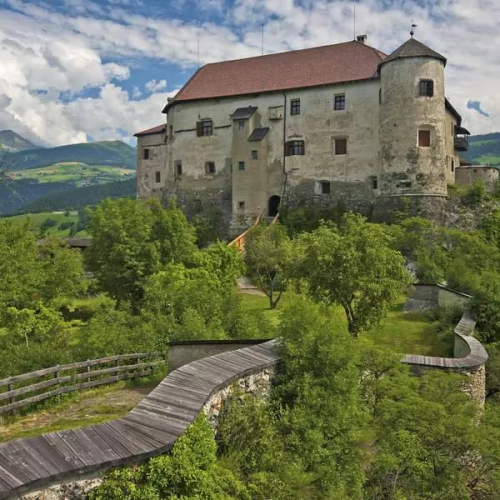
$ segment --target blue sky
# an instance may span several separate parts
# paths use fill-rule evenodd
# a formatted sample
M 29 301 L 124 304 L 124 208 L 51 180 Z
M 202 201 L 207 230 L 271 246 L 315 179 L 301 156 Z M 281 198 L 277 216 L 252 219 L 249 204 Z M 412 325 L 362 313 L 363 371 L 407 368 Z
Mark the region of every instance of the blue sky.
M 500 105 L 497 88 L 500 81 L 500 1 L 493 0 L 216 0 L 0 0 L 0 130 L 10 128 L 44 146 L 98 140 L 120 139 L 133 143 L 133 132 L 159 124 L 164 119 L 161 110 L 168 97 L 174 95 L 200 64 L 261 54 L 261 30 L 264 25 L 264 52 L 269 53 L 347 41 L 353 38 L 353 11 L 356 6 L 357 34 L 367 33 L 369 44 L 389 53 L 407 39 L 412 20 L 418 25 L 417 38 L 448 57 L 446 94 L 453 104 L 464 115 L 464 125 L 476 134 L 500 130 Z

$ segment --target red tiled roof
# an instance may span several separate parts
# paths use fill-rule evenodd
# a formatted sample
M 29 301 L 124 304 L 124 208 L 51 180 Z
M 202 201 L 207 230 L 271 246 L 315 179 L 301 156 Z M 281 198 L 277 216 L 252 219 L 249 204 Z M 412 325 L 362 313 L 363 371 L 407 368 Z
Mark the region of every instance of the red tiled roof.
M 154 134 L 161 133 L 165 132 L 166 128 L 166 124 L 163 124 L 158 126 L 142 131 L 135 134 L 133 135 L 136 137 Z
M 369 79 L 375 75 L 379 64 L 387 55 L 365 44 L 355 41 L 250 58 L 208 64 L 199 69 L 165 108 L 164 112 L 177 102 L 184 101 L 286 90 Z

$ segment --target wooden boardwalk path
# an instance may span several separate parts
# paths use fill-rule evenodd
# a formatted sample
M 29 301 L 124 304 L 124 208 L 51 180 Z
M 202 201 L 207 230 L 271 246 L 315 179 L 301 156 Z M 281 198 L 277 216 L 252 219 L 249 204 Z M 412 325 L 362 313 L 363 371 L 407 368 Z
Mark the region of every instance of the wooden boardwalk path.
M 167 452 L 195 419 L 211 396 L 238 379 L 277 364 L 278 357 L 274 350 L 274 340 L 262 344 L 212 356 L 187 364 L 170 373 L 163 381 L 126 416 L 115 421 L 74 430 L 55 432 L 32 438 L 15 440 L 0 445 L 0 499 L 18 498 L 23 493 L 61 482 L 78 480 L 80 475 L 104 470 L 111 467 L 128 464 Z

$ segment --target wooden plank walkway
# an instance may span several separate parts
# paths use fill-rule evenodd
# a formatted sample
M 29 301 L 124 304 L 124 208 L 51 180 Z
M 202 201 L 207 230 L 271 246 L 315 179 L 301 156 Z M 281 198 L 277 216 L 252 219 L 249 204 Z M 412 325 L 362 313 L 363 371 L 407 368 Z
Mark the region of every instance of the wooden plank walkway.
M 14 440 L 0 445 L 0 499 L 18 498 L 24 492 L 32 491 L 68 480 L 78 480 L 79 475 L 105 470 L 114 466 L 125 465 L 167 452 L 195 419 L 211 396 L 234 381 L 272 366 L 278 362 L 278 357 L 274 350 L 275 340 L 254 346 L 216 355 L 190 363 L 172 372 L 125 417 L 105 424 L 94 425 L 80 429 L 49 433 L 38 437 Z

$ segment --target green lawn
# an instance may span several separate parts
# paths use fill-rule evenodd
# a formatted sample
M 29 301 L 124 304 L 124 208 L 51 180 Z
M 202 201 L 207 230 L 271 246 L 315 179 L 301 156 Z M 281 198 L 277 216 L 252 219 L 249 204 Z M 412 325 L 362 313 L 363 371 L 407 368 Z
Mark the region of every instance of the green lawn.
M 478 158 L 480 164 L 487 165 L 489 165 L 500 166 L 500 156 L 487 155 L 483 155 Z
M 152 378 L 131 382 L 119 382 L 114 384 L 69 395 L 62 401 L 58 403 L 53 399 L 49 401 L 44 409 L 14 417 L 0 417 L 0 443 L 16 439 L 37 436 L 45 433 L 70 429 L 75 429 L 85 426 L 103 423 L 122 417 L 137 405 L 158 383 L 164 376 Z
M 428 315 L 416 313 L 404 313 L 403 308 L 405 301 L 405 297 L 401 297 L 379 327 L 363 334 L 368 340 L 401 354 L 416 354 L 434 356 L 452 356 L 453 338 L 451 324 L 449 334 L 443 336 L 439 330 L 439 323 L 431 321 Z M 279 323 L 280 310 L 288 299 L 285 293 L 276 310 L 270 310 L 268 298 L 264 296 L 242 293 L 242 305 L 245 311 L 261 311 L 275 324 Z M 337 307 L 338 319 L 346 325 L 346 320 L 342 310 Z
M 9 217 L 6 218 L 8 219 L 21 222 L 25 220 L 29 217 L 35 230 L 39 230 L 46 219 L 52 219 L 57 223 L 46 231 L 46 236 L 69 237 L 70 233 L 70 228 L 62 230 L 59 227 L 61 223 L 68 222 L 78 223 L 79 217 L 77 212 L 69 212 L 69 215 L 65 215 L 65 212 L 60 211 L 56 212 L 45 212 L 26 214 Z M 75 235 L 81 237 L 86 235 L 86 231 L 81 231 Z
M 90 165 L 78 162 L 69 162 L 65 163 L 60 163 L 41 168 L 13 171 L 16 179 L 35 179 L 42 183 L 55 182 L 69 182 L 74 183 L 76 187 L 94 184 L 100 184 L 128 179 L 135 175 L 135 170 L 126 168 L 108 166 Z

